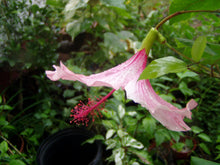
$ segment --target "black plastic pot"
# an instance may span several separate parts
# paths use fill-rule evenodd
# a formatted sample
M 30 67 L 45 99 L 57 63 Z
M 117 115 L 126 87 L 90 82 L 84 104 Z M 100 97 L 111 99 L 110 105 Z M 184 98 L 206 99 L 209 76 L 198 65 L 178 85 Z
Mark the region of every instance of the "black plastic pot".
M 97 141 L 92 144 L 87 143 L 83 145 L 82 144 L 84 141 L 94 136 L 94 134 L 84 129 L 77 129 L 69 128 L 58 132 L 53 135 L 49 137 L 40 145 L 37 156 L 37 164 L 40 165 L 102 165 L 102 148 L 101 143 Z

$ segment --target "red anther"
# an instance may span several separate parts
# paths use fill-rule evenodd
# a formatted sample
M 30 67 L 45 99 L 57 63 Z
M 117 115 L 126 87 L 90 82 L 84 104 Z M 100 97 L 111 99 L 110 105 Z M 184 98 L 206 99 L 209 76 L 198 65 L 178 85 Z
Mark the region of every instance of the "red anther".
M 88 98 L 88 100 L 87 104 L 84 104 L 81 100 L 71 111 L 72 114 L 69 116 L 74 118 L 73 119 L 70 123 L 74 122 L 75 123 L 78 125 L 80 124 L 88 126 L 89 120 L 89 118 L 92 118 L 93 123 L 95 120 L 95 116 L 98 117 L 102 117 L 101 113 L 100 111 L 104 108 L 105 104 L 105 100 L 106 101 L 108 97 L 110 97 L 115 90 L 113 89 L 111 92 L 104 97 L 102 98 L 98 97 L 100 98 L 94 97 L 97 99 L 95 100 L 90 99 L 92 98 Z

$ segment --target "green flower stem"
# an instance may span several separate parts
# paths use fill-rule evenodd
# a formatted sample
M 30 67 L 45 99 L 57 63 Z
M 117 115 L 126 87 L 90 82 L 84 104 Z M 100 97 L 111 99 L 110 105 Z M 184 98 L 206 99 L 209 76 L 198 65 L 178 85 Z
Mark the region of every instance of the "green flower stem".
M 142 42 L 142 44 L 140 50 L 144 49 L 145 47 L 146 54 L 149 54 L 151 48 L 154 42 L 154 41 L 158 39 L 158 33 L 159 33 L 155 28 L 151 28 L 151 29 L 148 33 L 147 35 Z
M 219 10 L 215 11 L 211 10 L 190 10 L 186 11 L 180 11 L 172 14 L 166 17 L 160 22 L 156 25 L 155 29 L 159 29 L 160 25 L 161 26 L 166 22 L 172 18 L 178 15 L 179 15 L 187 13 L 203 12 L 215 13 L 219 13 L 220 11 Z

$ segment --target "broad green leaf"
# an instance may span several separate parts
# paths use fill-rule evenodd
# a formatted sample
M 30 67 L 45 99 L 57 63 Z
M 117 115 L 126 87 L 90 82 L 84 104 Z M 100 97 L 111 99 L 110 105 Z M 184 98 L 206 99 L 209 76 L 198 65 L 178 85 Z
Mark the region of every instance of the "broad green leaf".
M 187 71 L 179 73 L 177 73 L 177 76 L 181 79 L 186 78 L 184 77 L 196 78 L 194 79 L 199 79 L 199 77 L 197 73 L 187 70 Z
M 183 81 L 179 84 L 179 89 L 185 96 L 189 96 L 193 95 L 193 90 L 189 88 L 188 88 L 187 84 Z
M 216 64 L 220 64 L 220 55 L 219 57 L 220 44 L 213 44 L 207 43 L 203 56 L 203 58 L 201 62 L 204 64 L 211 64 L 209 65 Z
M 179 132 L 171 131 L 169 132 L 173 140 L 176 140 L 174 141 L 178 142 L 180 138 L 180 136 L 183 136 L 182 133 L 183 132 Z
M 137 149 L 141 149 L 144 148 L 144 145 L 140 142 L 130 136 L 126 136 L 122 138 L 122 145 L 125 146 L 129 146 Z
M 104 45 L 110 50 L 115 53 L 120 52 L 125 50 L 127 46 L 127 43 L 121 40 L 121 38 L 117 35 L 113 33 L 109 32 L 106 32 L 104 35 Z
M 114 129 L 112 128 L 117 128 L 117 123 L 113 120 L 102 120 L 102 123 L 106 129 L 112 129 L 110 128 Z
M 86 7 L 89 0 L 69 0 L 69 1 L 66 5 L 64 11 L 66 21 L 67 20 L 71 19 L 75 14 L 76 10 L 83 7 Z
M 216 148 L 217 149 L 220 151 L 220 145 L 217 145 Z
M 129 128 L 128 128 L 129 130 L 132 126 L 132 128 L 136 128 L 136 125 L 138 121 L 137 119 L 129 116 L 126 116 L 124 119 L 126 123 L 127 126 L 128 124 Z
M 49 5 L 57 7 L 64 7 L 64 4 L 62 0 L 46 0 L 46 4 Z
M 117 33 L 120 38 L 124 40 L 129 39 L 137 40 L 136 36 L 130 31 L 121 31 Z
M 220 143 L 220 135 L 218 135 L 217 138 L 216 143 Z
M 155 134 L 156 144 L 157 146 L 161 146 L 159 145 L 161 144 L 167 140 L 167 139 L 170 140 L 170 137 L 168 131 L 165 129 L 161 129 L 157 130 Z
M 6 153 L 8 150 L 8 143 L 5 141 L 4 141 L 0 143 L 0 149 L 1 153 Z
M 115 158 L 115 164 L 118 165 L 123 165 L 122 160 L 124 159 L 125 153 L 124 149 L 123 148 L 119 148 L 115 150 L 113 150 L 114 160 Z
M 120 101 L 124 101 L 125 99 L 125 94 L 123 90 L 119 89 L 120 90 L 116 90 L 113 94 L 114 98 L 115 98 Z
M 171 56 L 170 56 L 162 58 L 158 59 L 157 59 L 151 62 L 144 70 L 141 75 L 139 79 L 149 79 L 156 78 L 160 76 L 164 75 L 168 73 L 176 73 L 184 71 L 187 69 L 187 65 L 183 61 Z
M 2 102 L 2 97 L 0 95 L 0 105 Z
M 126 0 L 101 0 L 101 2 L 107 6 L 116 7 L 120 8 L 125 9 L 124 1 Z
M 116 131 L 113 129 L 109 129 L 106 134 L 106 139 L 108 139 L 112 137 Z
M 176 143 L 172 145 L 172 148 L 177 151 L 180 152 L 182 151 L 184 146 L 185 146 L 185 144 L 181 142 L 177 143 Z
M 75 90 L 66 89 L 63 94 L 63 97 L 66 98 L 73 97 L 75 94 Z
M 117 132 L 118 136 L 121 138 L 127 135 L 128 135 L 128 133 L 124 131 L 123 132 L 120 128 Z
M 194 10 L 218 10 L 220 7 L 220 5 L 219 0 L 172 0 L 169 10 L 170 15 L 171 14 L 179 11 Z M 178 16 L 174 17 L 169 21 L 172 23 L 177 22 L 183 20 L 184 20 L 191 17 L 192 15 L 192 13 L 187 13 L 189 14 L 182 14 Z
M 198 157 L 192 156 L 191 159 L 190 164 L 193 165 L 218 165 L 220 164 L 212 161 L 211 161 L 203 159 Z
M 156 129 L 156 121 L 153 117 L 149 116 L 147 117 L 142 120 L 142 124 L 143 126 L 146 130 L 146 131 L 149 135 L 153 135 Z
M 115 148 L 117 144 L 117 141 L 114 139 L 109 139 L 105 141 L 105 143 L 107 146 L 106 150 Z
M 196 126 L 192 126 L 191 129 L 195 134 L 196 134 L 200 133 L 204 130 L 202 129 L 201 128 Z
M 215 159 L 216 160 L 220 159 L 220 154 L 218 154 Z
M 0 105 L 0 110 L 12 110 L 14 108 L 8 105 Z
M 19 160 L 11 160 L 9 163 L 9 165 L 26 165 L 23 161 Z
M 128 151 L 132 152 L 132 154 L 135 154 L 143 163 L 147 164 L 151 164 L 149 160 L 150 158 L 150 157 L 147 150 L 139 150 L 132 148 L 128 148 Z
M 191 52 L 192 58 L 194 61 L 199 62 L 202 56 L 206 46 L 206 41 L 207 43 L 206 37 L 202 36 L 201 36 L 197 38 L 193 44 Z
M 207 142 L 212 142 L 212 141 L 208 135 L 204 133 L 202 133 L 197 136 L 199 137 L 203 140 Z
M 101 135 L 95 135 L 95 136 L 83 142 L 82 145 L 87 144 L 85 143 L 90 143 L 90 144 L 94 143 L 95 140 L 104 140 L 104 137 Z
M 206 47 L 205 48 L 204 52 L 202 56 L 201 63 L 206 64 L 211 64 L 209 65 L 216 64 L 220 64 L 220 57 L 219 55 L 220 45 L 218 44 L 207 43 Z M 179 49 L 180 48 L 186 48 L 187 50 L 190 49 L 189 54 L 190 55 L 192 50 L 191 48 L 193 45 L 194 41 L 192 40 L 181 38 L 175 38 L 176 43 Z M 186 54 L 186 52 L 183 53 Z
M 121 103 L 118 107 L 118 113 L 121 120 L 124 116 L 125 114 L 125 109 Z
M 210 153 L 209 149 L 205 143 L 200 143 L 199 145 L 203 150 L 204 151 L 208 154 L 211 155 L 211 151 Z
M 66 25 L 66 29 L 67 33 L 69 33 L 72 37 L 73 38 L 78 34 L 81 32 L 81 27 L 82 19 L 78 19 L 80 20 L 74 20 L 74 21 L 69 23 Z

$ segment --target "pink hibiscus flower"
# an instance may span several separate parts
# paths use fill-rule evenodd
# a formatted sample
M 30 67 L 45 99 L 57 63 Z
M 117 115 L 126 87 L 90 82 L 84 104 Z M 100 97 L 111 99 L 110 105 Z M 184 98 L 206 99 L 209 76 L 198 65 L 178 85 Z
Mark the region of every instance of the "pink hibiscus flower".
M 156 119 L 169 129 L 175 131 L 186 131 L 191 129 L 183 122 L 184 117 L 191 118 L 191 110 L 197 106 L 197 103 L 193 99 L 189 101 L 184 109 L 179 109 L 167 102 L 157 95 L 150 84 L 149 80 L 138 80 L 140 75 L 146 67 L 147 60 L 147 56 L 144 49 L 139 51 L 129 59 L 123 63 L 119 65 L 100 73 L 87 76 L 81 74 L 77 74 L 70 71 L 61 61 L 60 66 L 53 66 L 55 69 L 55 71 L 46 71 L 47 77 L 54 81 L 61 79 L 66 80 L 80 81 L 88 86 L 105 86 L 113 88 L 113 89 L 108 95 L 101 99 L 96 102 L 93 102 L 89 100 L 87 105 L 82 103 L 74 108 L 72 118 L 73 116 L 75 122 L 87 120 L 86 117 L 91 111 L 103 109 L 100 106 L 114 91 L 120 88 L 125 90 L 128 99 L 131 99 L 135 102 L 140 104 L 148 110 L 152 115 Z

